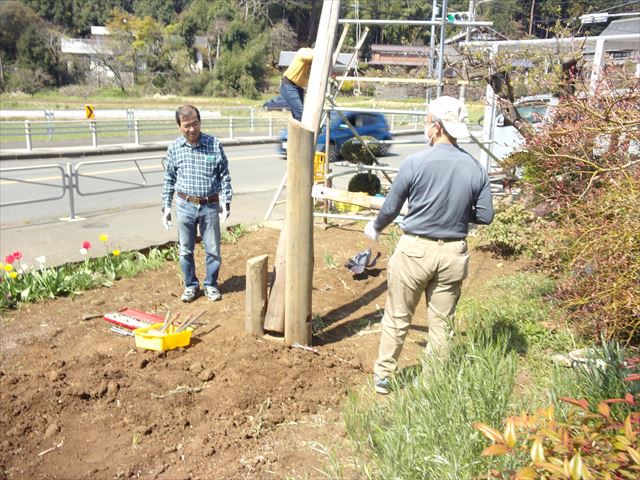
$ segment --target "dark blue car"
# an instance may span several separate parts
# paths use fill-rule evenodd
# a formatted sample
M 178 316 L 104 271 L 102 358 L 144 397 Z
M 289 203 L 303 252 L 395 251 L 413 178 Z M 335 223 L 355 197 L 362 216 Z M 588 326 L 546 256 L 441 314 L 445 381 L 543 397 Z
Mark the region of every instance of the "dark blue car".
M 263 105 L 263 109 L 266 111 L 277 110 L 290 110 L 288 105 L 284 99 L 280 94 L 266 101 Z
M 380 113 L 364 112 L 341 112 L 360 135 L 373 137 L 379 140 L 391 140 L 393 137 L 384 116 Z M 336 111 L 332 111 L 330 117 L 330 122 L 331 128 L 329 137 L 331 144 L 330 162 L 338 160 L 340 155 L 340 151 L 345 142 L 355 137 L 353 132 Z M 323 126 L 318 136 L 317 142 L 316 151 L 325 151 L 326 137 L 326 126 Z M 286 155 L 287 149 L 287 131 L 285 130 L 280 133 L 280 145 L 279 150 L 282 155 Z M 385 154 L 388 149 L 388 145 L 384 145 L 382 150 Z

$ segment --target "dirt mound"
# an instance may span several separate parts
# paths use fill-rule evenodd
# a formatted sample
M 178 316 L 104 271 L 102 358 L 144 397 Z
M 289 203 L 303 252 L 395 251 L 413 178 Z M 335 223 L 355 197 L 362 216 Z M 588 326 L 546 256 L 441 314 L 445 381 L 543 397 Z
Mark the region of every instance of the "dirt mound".
M 73 298 L 63 298 L 27 306 L 3 316 L 0 364 L 0 478 L 82 479 L 143 478 L 174 479 L 201 478 L 221 479 L 278 478 L 298 475 L 308 478 L 325 478 L 313 468 L 320 468 L 324 459 L 312 442 L 338 447 L 341 440 L 340 408 L 348 390 L 367 381 L 377 349 L 378 335 L 361 334 L 377 330 L 386 290 L 384 269 L 388 258 L 384 245 L 378 272 L 357 279 L 342 265 L 345 260 L 367 246 L 360 230 L 347 227 L 315 231 L 315 262 L 313 304 L 316 353 L 244 335 L 244 275 L 246 259 L 267 252 L 272 262 L 279 232 L 263 228 L 244 237 L 235 245 L 224 245 L 221 278 L 222 302 L 211 303 L 203 296 L 188 306 L 180 303 L 180 274 L 177 264 L 171 263 L 160 270 L 148 272 L 107 289 L 97 289 Z M 81 321 L 84 314 L 119 310 L 125 307 L 162 314 L 169 310 L 184 314 L 205 310 L 204 325 L 197 329 L 190 347 L 163 352 L 135 350 L 133 339 L 109 331 L 110 324 L 100 319 Z M 472 259 L 472 284 L 481 266 L 495 265 L 495 261 L 478 253 Z M 424 314 L 418 311 L 414 334 L 424 334 Z M 410 342 L 405 362 L 420 350 L 421 342 Z M 198 250 L 198 272 L 203 272 L 202 250 Z

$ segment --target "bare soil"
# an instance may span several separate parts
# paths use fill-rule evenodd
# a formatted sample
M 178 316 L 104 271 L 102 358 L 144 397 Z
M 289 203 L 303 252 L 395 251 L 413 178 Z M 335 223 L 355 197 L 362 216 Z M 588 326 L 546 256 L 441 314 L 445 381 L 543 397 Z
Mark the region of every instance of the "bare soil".
M 0 346 L 0 479 L 224 479 L 323 478 L 328 459 L 321 452 L 323 446 L 343 460 L 350 455 L 340 412 L 349 390 L 371 391 L 370 374 L 377 351 L 379 323 L 386 295 L 386 266 L 389 253 L 384 245 L 367 243 L 359 228 L 348 225 L 315 230 L 315 261 L 313 303 L 316 354 L 299 348 L 287 348 L 281 342 L 244 335 L 245 261 L 252 256 L 268 253 L 272 263 L 280 231 L 262 228 L 243 237 L 234 245 L 224 245 L 221 281 L 222 301 L 213 303 L 202 297 L 187 305 L 180 302 L 181 285 L 178 264 L 171 262 L 160 270 L 146 272 L 133 279 L 118 281 L 113 287 L 93 290 L 72 298 L 62 298 L 22 307 L 2 316 Z M 162 352 L 136 350 L 133 339 L 110 331 L 110 324 L 100 318 L 82 321 L 83 314 L 113 312 L 126 307 L 164 315 L 167 311 L 187 313 L 206 311 L 189 347 Z M 492 277 L 517 270 L 518 265 L 495 260 L 485 253 L 474 250 L 464 295 L 479 289 Z M 376 270 L 356 279 L 343 265 L 346 260 L 369 245 L 383 252 Z M 425 315 L 423 306 L 418 310 L 402 359 L 403 366 L 415 364 L 424 345 Z M 202 273 L 202 250 L 198 250 L 198 271 Z

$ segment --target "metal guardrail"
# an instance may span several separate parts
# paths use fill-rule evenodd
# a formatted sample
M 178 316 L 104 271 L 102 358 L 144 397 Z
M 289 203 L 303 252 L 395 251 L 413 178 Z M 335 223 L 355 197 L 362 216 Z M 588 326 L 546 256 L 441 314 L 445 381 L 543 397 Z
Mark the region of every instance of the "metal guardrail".
M 0 121 L 0 141 L 3 145 L 12 140 L 19 142 L 23 137 L 26 150 L 31 152 L 34 148 L 34 140 L 52 142 L 66 140 L 70 138 L 89 141 L 92 147 L 97 148 L 101 141 L 110 138 L 130 138 L 133 145 L 142 145 L 144 138 L 163 136 L 171 140 L 179 135 L 174 120 L 139 120 L 130 115 L 121 120 L 53 120 L 53 115 L 47 114 L 47 121 Z M 287 118 L 277 117 L 252 117 L 210 118 L 202 118 L 202 131 L 215 132 L 216 136 L 232 140 L 240 136 L 265 136 L 276 139 L 279 131 L 287 128 Z M 400 127 L 419 128 L 419 115 L 401 114 L 390 114 L 388 118 L 391 131 L 395 131 Z
M 37 203 L 62 199 L 68 194 L 69 200 L 69 216 L 67 220 L 75 220 L 75 195 L 82 196 L 90 196 L 108 193 L 113 193 L 161 186 L 163 182 L 149 183 L 139 162 L 145 161 L 157 161 L 160 168 L 154 167 L 154 171 L 164 171 L 164 155 L 160 156 L 139 157 L 131 159 L 123 159 L 103 160 L 80 162 L 76 164 L 69 162 L 65 166 L 53 164 L 18 167 L 0 168 L 0 182 L 13 182 L 25 185 L 44 187 L 56 190 L 60 190 L 60 194 L 55 196 L 41 196 L 24 200 L 13 200 L 6 202 L 0 201 L 0 207 Z M 124 179 L 102 176 L 105 172 L 92 172 L 91 168 L 100 165 L 113 165 L 116 164 L 133 164 L 141 176 L 141 181 L 137 182 Z M 53 169 L 60 171 L 60 177 L 47 178 L 47 180 L 56 180 L 56 183 L 46 183 L 41 179 L 25 179 L 15 175 L 16 172 L 32 172 Z M 83 181 L 92 181 L 99 180 L 126 186 L 115 188 L 110 188 L 99 190 L 83 190 Z
M 47 141 L 49 142 L 68 139 L 70 137 L 85 139 L 90 138 L 92 147 L 97 148 L 100 140 L 112 137 L 132 137 L 132 143 L 136 145 L 142 144 L 144 136 L 159 136 L 166 135 L 168 139 L 176 138 L 179 134 L 174 120 L 140 120 L 129 117 L 123 120 L 53 121 L 49 115 L 46 121 L 6 121 L 0 122 L 0 138 L 4 144 L 12 138 L 16 141 L 24 137 L 25 147 L 28 151 L 33 150 L 34 139 Z M 262 135 L 270 137 L 274 137 L 279 130 L 287 128 L 287 119 L 270 117 L 260 118 L 251 117 L 202 119 L 202 131 L 228 132 L 227 138 L 234 139 L 240 135 Z
M 58 196 L 44 197 L 36 197 L 35 199 L 23 200 L 15 200 L 4 203 L 0 202 L 0 207 L 20 205 L 32 203 L 36 203 L 61 199 L 65 196 L 67 188 L 66 179 L 67 181 L 67 175 L 64 168 L 60 165 L 54 164 L 31 166 L 18 167 L 0 168 L 0 181 L 49 187 L 62 190 Z M 48 170 L 50 169 L 59 170 L 60 174 L 60 185 L 54 185 L 33 180 L 27 180 L 6 175 L 11 172 L 19 172 L 43 170 Z

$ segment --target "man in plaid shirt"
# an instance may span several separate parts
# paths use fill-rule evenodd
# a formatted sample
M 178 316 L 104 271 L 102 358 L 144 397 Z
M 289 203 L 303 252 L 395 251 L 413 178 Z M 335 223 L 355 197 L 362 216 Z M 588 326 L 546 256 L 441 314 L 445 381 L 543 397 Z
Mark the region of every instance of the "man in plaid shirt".
M 171 207 L 174 191 L 176 195 L 176 216 L 178 225 L 179 247 L 179 261 L 185 285 L 185 289 L 181 299 L 185 302 L 192 302 L 200 294 L 200 285 L 195 273 L 194 251 L 197 228 L 199 227 L 206 255 L 206 275 L 203 283 L 205 295 L 212 301 L 222 300 L 218 287 L 218 275 L 221 264 L 220 247 L 220 224 L 229 217 L 232 191 L 227 159 L 222 146 L 217 138 L 200 132 L 200 114 L 197 108 L 191 105 L 182 105 L 176 112 L 176 120 L 182 135 L 168 147 L 166 159 L 164 184 L 162 193 L 163 207 L 163 224 L 167 230 L 171 227 Z

